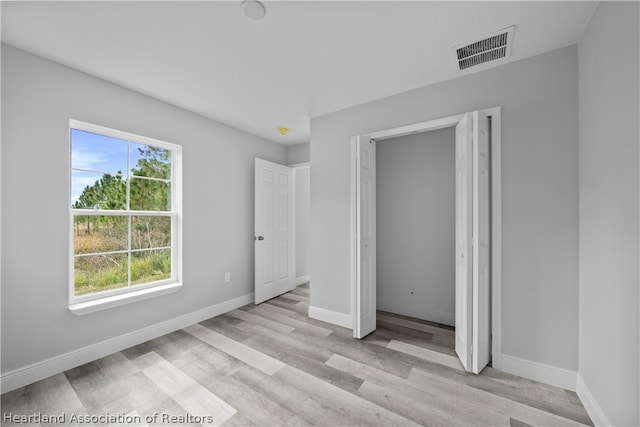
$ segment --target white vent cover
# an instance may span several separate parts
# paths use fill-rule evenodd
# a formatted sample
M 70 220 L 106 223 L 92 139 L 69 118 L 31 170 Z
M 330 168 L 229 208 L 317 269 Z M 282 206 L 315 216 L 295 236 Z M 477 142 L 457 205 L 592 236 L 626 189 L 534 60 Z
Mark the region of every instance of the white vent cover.
M 488 35 L 481 39 L 461 44 L 453 47 L 453 52 L 455 56 L 459 70 L 464 70 L 481 64 L 498 60 L 510 56 L 515 26 L 511 26 L 502 30 L 497 31 Z

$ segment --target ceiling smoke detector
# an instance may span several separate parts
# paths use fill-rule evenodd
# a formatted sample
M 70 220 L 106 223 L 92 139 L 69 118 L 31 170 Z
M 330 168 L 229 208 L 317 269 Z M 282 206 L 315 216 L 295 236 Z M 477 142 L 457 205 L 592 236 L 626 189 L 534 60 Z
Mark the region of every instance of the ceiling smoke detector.
M 480 39 L 454 46 L 452 49 L 456 59 L 458 69 L 462 71 L 481 64 L 496 61 L 511 56 L 512 45 L 515 26 L 512 26 L 492 33 Z
M 241 7 L 245 15 L 249 18 L 253 20 L 262 20 L 266 14 L 266 10 L 264 5 L 260 1 L 256 0 L 242 0 Z

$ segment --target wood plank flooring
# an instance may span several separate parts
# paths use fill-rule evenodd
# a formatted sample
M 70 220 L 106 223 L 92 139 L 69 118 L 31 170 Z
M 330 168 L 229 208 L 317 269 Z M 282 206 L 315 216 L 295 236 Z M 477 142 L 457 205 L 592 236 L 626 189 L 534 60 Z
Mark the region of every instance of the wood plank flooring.
M 20 417 L 34 414 L 63 416 L 65 424 L 124 425 L 323 426 L 560 426 L 593 425 L 575 393 L 500 372 L 488 367 L 478 376 L 465 373 L 455 355 L 453 330 L 448 327 L 389 313 L 378 313 L 378 330 L 363 340 L 353 340 L 350 330 L 307 318 L 309 292 L 308 284 L 258 306 L 252 304 L 2 395 L 2 425 L 13 425 L 6 414 L 12 414 L 15 424 L 26 425 Z M 29 425 L 55 425 L 40 418 Z

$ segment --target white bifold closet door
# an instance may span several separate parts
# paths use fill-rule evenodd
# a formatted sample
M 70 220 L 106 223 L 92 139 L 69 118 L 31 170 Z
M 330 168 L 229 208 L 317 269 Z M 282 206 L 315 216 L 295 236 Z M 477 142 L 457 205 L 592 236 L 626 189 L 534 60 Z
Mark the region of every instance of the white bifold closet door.
M 456 224 L 455 301 L 455 350 L 466 371 L 478 373 L 489 363 L 491 348 L 490 300 L 490 186 L 489 119 L 483 114 L 477 111 L 465 114 L 456 127 Z
M 356 207 L 358 214 L 356 230 L 356 251 L 358 255 L 356 270 L 356 296 L 355 315 L 358 319 L 353 332 L 355 338 L 363 338 L 376 329 L 376 229 L 376 170 L 375 141 L 359 135 L 356 139 Z
M 491 293 L 490 273 L 491 235 L 490 189 L 491 185 L 490 162 L 490 121 L 481 111 L 463 114 L 455 128 L 456 219 L 455 224 L 455 349 L 466 371 L 478 373 L 489 363 L 491 354 Z M 361 135 L 352 139 L 355 162 L 353 181 L 355 189 L 352 199 L 355 203 L 353 256 L 354 280 L 354 337 L 362 338 L 376 329 L 376 187 L 375 140 Z

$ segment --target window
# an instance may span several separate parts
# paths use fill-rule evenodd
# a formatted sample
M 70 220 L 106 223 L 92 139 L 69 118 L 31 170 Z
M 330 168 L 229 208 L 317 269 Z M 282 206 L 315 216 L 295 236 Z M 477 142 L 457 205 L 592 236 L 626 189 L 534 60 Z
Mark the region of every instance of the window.
M 95 125 L 70 120 L 71 175 L 70 180 L 71 265 L 70 284 L 70 309 L 80 314 L 152 296 L 159 291 L 177 290 L 180 280 L 180 173 L 181 150 L 180 146 Z

